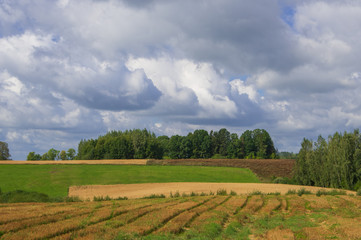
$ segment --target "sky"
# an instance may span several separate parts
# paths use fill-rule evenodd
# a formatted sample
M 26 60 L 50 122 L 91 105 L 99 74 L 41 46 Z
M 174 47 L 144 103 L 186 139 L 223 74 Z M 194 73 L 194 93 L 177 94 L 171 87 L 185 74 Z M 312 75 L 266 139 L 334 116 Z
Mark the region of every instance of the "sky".
M 280 151 L 298 152 L 303 138 L 316 140 L 319 135 L 326 137 L 336 132 L 351 131 L 361 127 L 361 1 L 351 0 L 256 0 L 147 0 L 0 0 L 0 140 L 8 143 L 12 159 L 24 160 L 30 151 L 42 154 L 53 148 L 59 150 L 76 149 L 81 139 L 96 138 L 110 130 L 147 129 L 158 135 L 184 135 L 197 129 L 216 130 L 226 128 L 231 132 L 241 135 L 245 130 L 264 129 L 270 133 L 276 148 Z

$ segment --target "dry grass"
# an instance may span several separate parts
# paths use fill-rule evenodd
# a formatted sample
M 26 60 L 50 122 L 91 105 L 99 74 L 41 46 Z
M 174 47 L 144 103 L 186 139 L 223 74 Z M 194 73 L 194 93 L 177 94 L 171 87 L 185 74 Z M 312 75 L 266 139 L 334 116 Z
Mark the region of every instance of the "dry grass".
M 216 193 L 219 189 L 223 189 L 229 192 L 233 191 L 239 194 L 248 194 L 256 191 L 260 191 L 263 193 L 273 193 L 276 191 L 282 194 L 285 194 L 292 189 L 297 191 L 301 189 L 305 189 L 315 193 L 320 189 L 327 190 L 331 189 L 316 187 L 281 184 L 259 183 L 212 183 L 182 182 L 175 182 L 171 183 L 155 183 L 133 184 L 102 185 L 96 185 L 74 186 L 69 187 L 69 197 L 78 197 L 81 199 L 92 199 L 96 196 L 108 196 L 112 198 L 123 197 L 127 197 L 130 199 L 141 198 L 145 196 L 149 196 L 152 194 L 169 196 L 171 192 L 173 193 L 178 192 L 182 195 L 183 193 L 188 194 L 193 193 L 209 193 L 211 192 Z M 347 191 L 347 193 L 355 193 L 351 191 Z

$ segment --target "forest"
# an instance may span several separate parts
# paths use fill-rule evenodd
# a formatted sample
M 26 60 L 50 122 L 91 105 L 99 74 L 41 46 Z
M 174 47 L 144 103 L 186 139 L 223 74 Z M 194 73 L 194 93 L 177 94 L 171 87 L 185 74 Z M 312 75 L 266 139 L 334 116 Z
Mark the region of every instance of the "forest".
M 170 137 L 166 136 L 162 136 L 156 137 L 155 134 L 145 129 L 142 130 L 138 129 L 124 131 L 113 131 L 109 132 L 103 136 L 99 136 L 97 139 L 81 140 L 78 146 L 78 152 L 77 159 L 141 159 L 150 158 L 155 159 L 170 158 L 174 159 L 197 158 L 209 158 L 213 157 L 230 158 L 277 158 L 276 151 L 272 140 L 267 131 L 263 129 L 247 130 L 240 137 L 235 133 L 231 133 L 225 128 L 216 131 L 208 132 L 204 130 L 197 130 L 185 136 L 175 135 Z
M 308 139 L 303 139 L 296 163 L 294 179 L 298 184 L 314 186 L 338 188 L 358 190 L 361 186 L 361 136 L 358 129 L 351 133 L 345 132 L 343 134 L 336 132 L 333 136 L 329 136 L 327 140 L 320 136 L 318 138 L 316 142 Z

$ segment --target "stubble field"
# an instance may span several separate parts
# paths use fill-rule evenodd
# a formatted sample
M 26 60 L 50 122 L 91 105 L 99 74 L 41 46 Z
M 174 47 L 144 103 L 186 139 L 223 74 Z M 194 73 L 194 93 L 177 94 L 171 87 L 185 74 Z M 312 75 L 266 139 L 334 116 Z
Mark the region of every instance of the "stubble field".
M 237 196 L 219 196 L 221 195 L 170 198 L 125 200 L 94 202 L 68 203 L 0 204 L 0 231 L 1 239 L 361 239 L 361 198 L 346 195 L 340 196 L 292 195 L 249 195 Z

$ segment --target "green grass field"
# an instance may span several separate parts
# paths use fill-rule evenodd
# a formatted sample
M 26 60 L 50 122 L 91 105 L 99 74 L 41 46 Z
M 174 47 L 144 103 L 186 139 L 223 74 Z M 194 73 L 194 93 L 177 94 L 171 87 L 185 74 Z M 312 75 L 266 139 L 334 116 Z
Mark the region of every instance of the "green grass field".
M 155 183 L 166 182 L 224 182 L 247 183 L 258 183 L 259 181 L 256 175 L 248 169 L 221 167 L 180 166 L 144 166 L 122 165 L 0 165 L 0 189 L 4 192 L 19 190 L 33 191 L 46 194 L 52 197 L 63 197 L 67 196 L 67 190 L 69 186 L 76 185 L 107 184 Z

